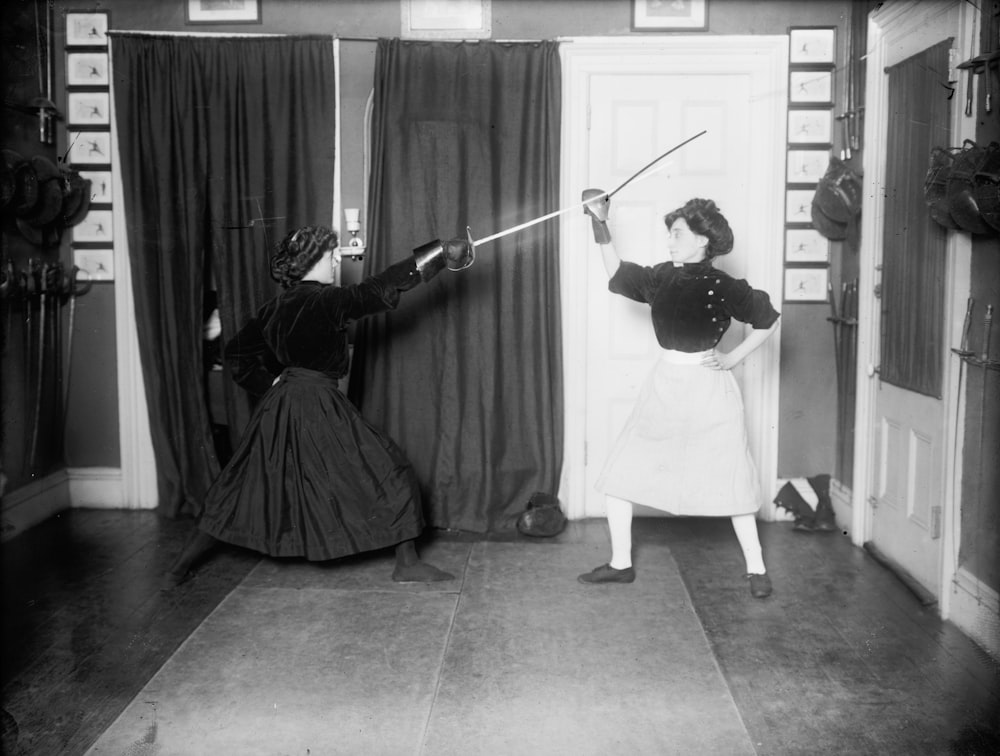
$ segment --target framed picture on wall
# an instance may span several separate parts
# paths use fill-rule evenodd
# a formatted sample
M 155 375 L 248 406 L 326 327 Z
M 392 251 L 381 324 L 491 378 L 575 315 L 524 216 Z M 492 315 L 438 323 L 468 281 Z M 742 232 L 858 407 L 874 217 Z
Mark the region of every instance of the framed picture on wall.
M 73 242 L 78 243 L 107 243 L 113 241 L 112 210 L 90 210 L 82 221 L 73 227 Z
M 445 3 L 438 0 L 401 0 L 401 37 L 408 39 L 471 39 L 490 38 L 492 31 L 492 17 L 491 0 L 451 0 Z
M 833 71 L 822 71 L 808 70 L 806 71 L 789 71 L 789 100 L 793 103 L 806 104 L 820 104 L 833 106 Z
M 707 0 L 632 0 L 632 30 L 637 31 L 704 31 L 708 29 L 707 10 Z
M 85 249 L 73 249 L 73 263 L 82 271 L 82 280 L 102 281 L 110 281 L 114 279 L 113 248 L 89 248 Z
M 794 144 L 832 144 L 833 122 L 832 110 L 820 109 L 812 109 L 810 110 L 789 110 L 788 117 L 788 142 Z
M 92 47 L 108 47 L 107 33 L 109 26 L 109 13 L 105 11 L 81 12 L 71 12 L 66 12 L 66 47 L 73 47 L 87 46 Z
M 261 0 L 185 0 L 186 24 L 223 24 L 246 23 L 257 24 L 262 23 Z
M 109 82 L 108 54 L 99 52 L 79 52 L 67 54 L 67 86 L 107 86 Z
M 109 131 L 71 131 L 68 135 L 69 145 L 68 155 L 70 164 L 111 164 L 111 140 Z
M 824 267 L 794 268 L 785 268 L 784 302 L 828 302 L 829 269 Z
M 824 174 L 829 162 L 829 149 L 792 149 L 788 151 L 787 172 L 787 183 L 816 184 Z
M 69 92 L 67 102 L 67 122 L 71 125 L 108 125 L 110 121 L 110 107 L 109 92 Z
M 786 192 L 786 223 L 801 223 L 808 224 L 812 222 L 811 208 L 815 191 L 811 189 L 806 190 L 802 189 L 788 189 Z
M 112 175 L 110 171 L 79 171 L 80 178 L 91 181 L 91 204 L 104 204 L 112 202 Z
M 828 264 L 830 260 L 830 241 L 815 229 L 786 229 L 785 258 L 786 264 L 808 264 L 813 263 Z
M 835 61 L 835 55 L 836 27 L 804 27 L 790 29 L 790 39 L 789 60 L 790 64 L 826 64 L 833 65 Z

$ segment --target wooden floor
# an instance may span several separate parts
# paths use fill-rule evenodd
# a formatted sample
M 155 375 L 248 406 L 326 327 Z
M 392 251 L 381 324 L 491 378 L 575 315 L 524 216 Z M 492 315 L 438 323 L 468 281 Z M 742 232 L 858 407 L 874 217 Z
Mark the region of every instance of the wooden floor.
M 761 537 L 776 593 L 764 602 L 750 599 L 741 572 L 741 555 L 727 519 L 636 519 L 635 562 L 641 572 L 646 546 L 669 546 L 707 639 L 752 742 L 759 754 L 1000 754 L 1000 669 L 994 660 L 918 599 L 893 575 L 840 534 L 797 534 L 788 523 L 761 524 Z M 152 512 L 77 510 L 62 514 L 3 545 L 3 754 L 82 754 L 105 731 L 177 648 L 260 561 L 259 555 L 227 547 L 201 568 L 196 578 L 174 593 L 159 593 L 158 578 L 188 535 L 191 523 L 162 519 Z M 554 542 L 606 542 L 604 521 L 573 522 Z M 434 539 L 474 540 L 474 536 L 437 532 Z M 490 540 L 520 540 L 516 534 Z

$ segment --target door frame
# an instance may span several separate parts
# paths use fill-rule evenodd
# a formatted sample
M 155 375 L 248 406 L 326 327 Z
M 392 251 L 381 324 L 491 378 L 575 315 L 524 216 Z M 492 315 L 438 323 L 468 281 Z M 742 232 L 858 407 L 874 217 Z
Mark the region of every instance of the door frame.
M 886 68 L 950 37 L 954 37 L 951 80 L 960 80 L 955 97 L 965 99 L 965 76 L 959 76 L 953 65 L 973 56 L 979 40 L 974 38 L 974 8 L 961 0 L 900 0 L 886 3 L 869 15 L 864 138 L 864 185 L 859 263 L 859 309 L 856 416 L 851 534 L 854 545 L 862 546 L 873 534 L 873 500 L 877 491 L 878 375 L 881 323 L 879 301 L 873 293 L 879 281 L 882 251 L 888 100 Z M 954 579 L 957 563 L 958 513 L 964 431 L 964 393 L 959 382 L 959 360 L 949 359 L 944 372 L 942 392 L 945 420 L 942 449 L 944 460 L 939 599 L 946 619 L 951 591 L 945 589 Z M 948 345 L 959 345 L 970 281 L 971 235 L 949 230 L 946 247 L 945 336 Z M 975 137 L 975 118 L 964 118 L 962 104 L 956 103 L 950 124 L 953 145 Z M 957 13 L 957 29 L 948 15 Z
M 753 156 L 753 174 L 765 190 L 755 194 L 754 228 L 748 229 L 754 248 L 775 250 L 772 255 L 748 261 L 748 279 L 772 294 L 776 307 L 782 298 L 783 193 L 786 158 L 788 35 L 722 35 L 708 37 L 570 38 L 561 46 L 563 89 L 561 177 L 561 208 L 576 204 L 587 177 L 588 92 L 590 76 L 632 70 L 636 58 L 653 55 L 677 62 L 657 72 L 666 74 L 697 72 L 750 74 L 757 90 L 752 96 L 754 140 L 762 146 Z M 564 451 L 559 496 L 570 519 L 585 517 L 587 385 L 581 368 L 586 365 L 587 285 L 590 265 L 580 264 L 580 251 L 589 249 L 589 227 L 574 214 L 564 214 L 560 222 L 560 283 L 564 370 Z M 775 336 L 767 341 L 744 366 L 744 397 L 753 396 L 747 403 L 747 429 L 752 447 L 759 450 L 758 466 L 766 500 L 758 516 L 765 520 L 778 519 L 773 499 L 777 489 L 778 408 L 780 339 Z

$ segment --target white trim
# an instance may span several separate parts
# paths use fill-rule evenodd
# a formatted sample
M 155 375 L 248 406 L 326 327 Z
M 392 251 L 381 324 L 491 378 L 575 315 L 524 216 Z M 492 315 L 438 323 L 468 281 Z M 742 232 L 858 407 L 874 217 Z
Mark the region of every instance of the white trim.
M 888 98 L 884 69 L 953 36 L 960 60 L 972 57 L 979 41 L 971 34 L 977 10 L 960 0 L 887 2 L 869 16 L 866 94 L 864 190 L 859 276 L 859 314 L 854 466 L 851 525 L 852 542 L 860 547 L 872 536 L 872 500 L 876 485 L 877 380 L 874 371 L 879 362 L 880 312 L 872 293 L 878 281 L 883 233 L 886 133 Z M 942 586 L 952 583 L 956 571 L 964 425 L 964 412 L 949 415 L 954 406 L 964 407 L 963 387 L 959 383 L 959 365 L 951 359 L 945 372 L 942 393 L 945 417 L 943 523 L 940 570 Z M 949 344 L 959 344 L 967 294 L 970 289 L 971 239 L 968 234 L 949 231 L 947 245 L 945 332 Z M 951 127 L 953 144 L 975 136 L 975 118 L 965 118 L 961 107 L 955 107 Z M 939 598 L 943 617 L 948 618 L 950 593 L 941 590 Z
M 126 220 L 123 202 L 119 199 L 113 204 L 115 292 L 115 321 L 121 477 L 121 498 L 127 508 L 155 508 L 158 503 L 157 473 L 151 438 L 147 405 L 138 345 L 130 267 Z M 121 174 L 121 163 L 117 135 L 114 96 L 111 100 L 112 115 L 111 124 L 113 197 L 124 198 Z M 109 70 L 113 68 L 113 43 L 109 48 Z
M 951 591 L 943 591 L 951 609 L 950 614 L 943 616 L 958 627 L 968 636 L 992 655 L 994 661 L 1000 662 L 1000 595 L 995 591 L 972 575 L 963 568 L 959 568 L 955 574 Z
M 579 201 L 582 167 L 576 157 L 585 154 L 584 135 L 578 125 L 587 123 L 587 91 L 590 75 L 617 71 L 630 65 L 625 57 L 648 54 L 676 56 L 679 70 L 753 73 L 761 96 L 751 99 L 756 114 L 748 128 L 763 124 L 764 132 L 754 138 L 763 148 L 753 153 L 753 173 L 767 190 L 761 192 L 748 236 L 765 248 L 782 250 L 787 80 L 787 35 L 722 36 L 701 37 L 573 38 L 560 49 L 563 73 L 563 96 L 561 178 L 562 194 L 560 206 L 567 207 Z M 586 226 L 564 215 L 561 221 L 561 285 L 564 373 L 575 377 L 564 381 L 564 453 L 559 495 L 570 518 L 583 516 L 585 473 L 585 425 L 587 386 L 578 368 L 586 364 L 586 301 L 579 293 L 587 291 L 587 266 L 578 264 L 578 251 L 587 247 Z M 778 410 L 780 337 L 770 338 L 743 366 L 744 394 L 759 398 L 748 413 L 747 424 L 752 446 L 760 451 L 758 463 L 766 501 L 758 517 L 769 521 L 778 516 L 772 500 L 777 491 Z M 782 291 L 782 257 L 780 252 L 756 267 L 752 256 L 749 275 L 757 286 L 775 294 Z M 781 143 L 773 152 L 765 145 Z
M 129 505 L 129 501 L 124 498 L 122 469 L 118 468 L 102 467 L 89 467 L 85 468 L 67 468 L 70 506 L 74 508 L 127 509 L 144 508 Z
M 2 515 L 2 541 L 5 542 L 64 510 L 68 509 L 71 505 L 67 481 L 67 471 L 61 470 L 43 478 L 27 483 L 9 494 L 4 494 L 0 508 Z

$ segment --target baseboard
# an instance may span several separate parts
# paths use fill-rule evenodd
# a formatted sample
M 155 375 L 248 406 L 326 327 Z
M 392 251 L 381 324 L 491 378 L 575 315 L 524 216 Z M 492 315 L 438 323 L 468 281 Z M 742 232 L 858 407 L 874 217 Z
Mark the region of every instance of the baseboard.
M 65 468 L 27 484 L 4 496 L 2 502 L 2 540 L 7 540 L 61 512 L 70 508 L 124 509 L 129 507 L 124 500 L 121 469 L 105 467 Z
M 60 470 L 45 477 L 26 484 L 8 494 L 4 494 L 0 508 L 2 515 L 2 541 L 6 541 L 22 533 L 30 528 L 71 507 L 67 470 Z
M 994 661 L 1000 661 L 1000 595 L 963 568 L 959 568 L 953 582 L 947 619 L 959 628 L 992 656 Z

